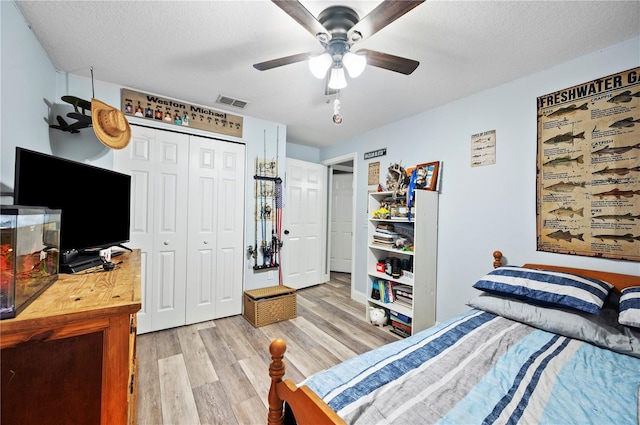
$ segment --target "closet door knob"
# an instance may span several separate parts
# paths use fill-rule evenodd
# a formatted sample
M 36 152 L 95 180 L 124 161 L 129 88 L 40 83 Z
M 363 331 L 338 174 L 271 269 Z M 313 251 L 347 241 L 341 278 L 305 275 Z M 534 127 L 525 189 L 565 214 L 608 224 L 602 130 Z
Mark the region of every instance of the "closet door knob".
M 163 243 L 165 244 L 163 245 L 169 245 L 170 242 L 167 240 L 166 239 Z
M 204 244 L 207 245 L 208 244 L 208 240 L 204 240 Z
M 284 230 L 284 234 L 287 235 L 289 234 L 289 231 L 288 230 Z

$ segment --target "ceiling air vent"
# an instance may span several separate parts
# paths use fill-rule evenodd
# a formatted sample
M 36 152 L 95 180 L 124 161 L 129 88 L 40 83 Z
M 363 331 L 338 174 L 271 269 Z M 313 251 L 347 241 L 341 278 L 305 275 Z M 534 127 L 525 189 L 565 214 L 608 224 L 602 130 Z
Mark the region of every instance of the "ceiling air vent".
M 244 109 L 248 103 L 247 101 L 241 100 L 226 96 L 220 94 L 216 101 L 218 103 L 231 106 L 238 107 L 236 108 Z

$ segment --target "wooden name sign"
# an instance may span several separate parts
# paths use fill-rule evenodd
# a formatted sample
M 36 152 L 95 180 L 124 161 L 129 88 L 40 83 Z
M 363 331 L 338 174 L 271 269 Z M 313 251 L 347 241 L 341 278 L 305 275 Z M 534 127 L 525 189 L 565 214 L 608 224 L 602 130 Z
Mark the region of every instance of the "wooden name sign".
M 243 130 L 243 118 L 226 112 L 209 109 L 204 107 L 158 96 L 139 92 L 127 89 L 121 89 L 121 110 L 126 115 L 151 120 L 158 121 L 183 127 L 190 127 L 198 129 L 241 138 Z

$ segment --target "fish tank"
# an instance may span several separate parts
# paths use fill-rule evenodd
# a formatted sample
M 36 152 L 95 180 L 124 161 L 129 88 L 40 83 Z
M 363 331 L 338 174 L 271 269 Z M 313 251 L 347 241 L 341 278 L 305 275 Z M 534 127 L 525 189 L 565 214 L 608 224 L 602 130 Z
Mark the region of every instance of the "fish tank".
M 58 279 L 61 211 L 42 207 L 2 205 L 0 216 L 0 319 L 13 318 Z

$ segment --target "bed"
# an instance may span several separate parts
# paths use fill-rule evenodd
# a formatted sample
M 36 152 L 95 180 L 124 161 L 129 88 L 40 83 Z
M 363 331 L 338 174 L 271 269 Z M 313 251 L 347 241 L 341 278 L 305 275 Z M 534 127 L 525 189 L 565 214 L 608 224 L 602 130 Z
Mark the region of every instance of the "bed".
M 274 340 L 269 347 L 272 359 L 269 370 L 272 382 L 268 396 L 269 408 L 268 424 L 378 424 L 382 423 L 419 424 L 443 423 L 454 424 L 527 423 L 544 424 L 638 424 L 640 415 L 640 277 L 599 271 L 545 265 L 501 266 L 501 252 L 495 251 L 494 268 L 473 285 L 481 291 L 479 296 L 469 301 L 469 311 L 417 334 L 357 356 L 312 376 L 298 386 L 284 378 L 286 343 L 281 339 Z

